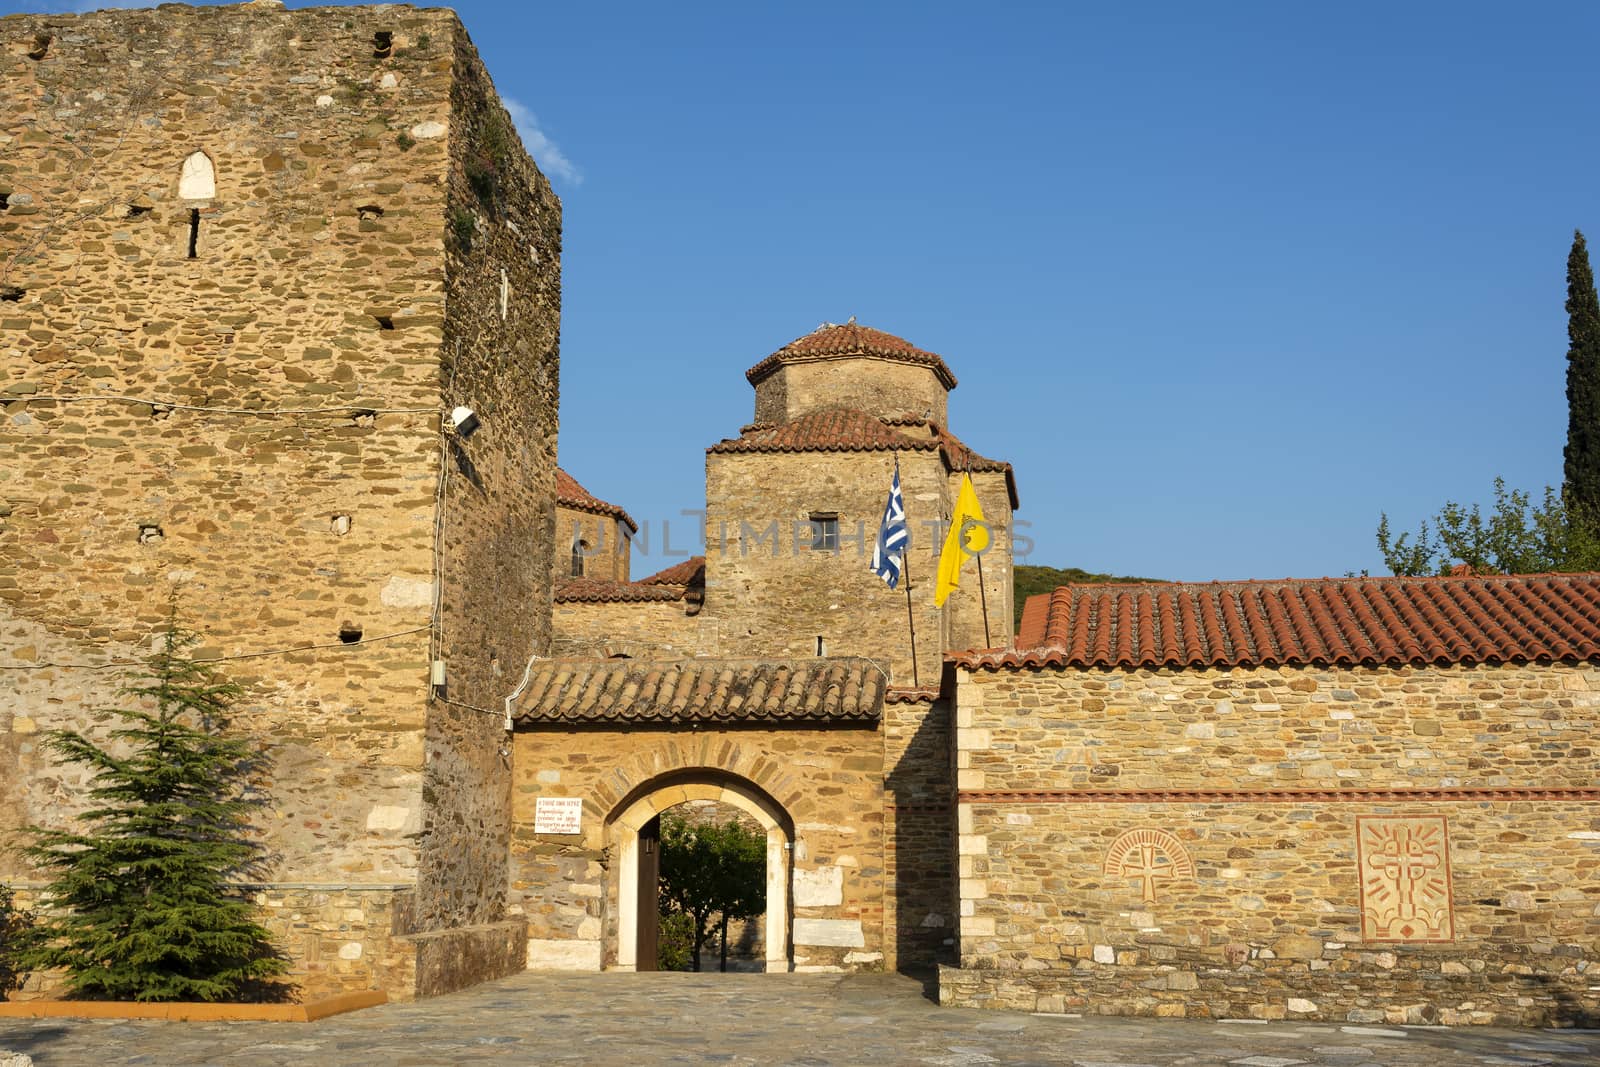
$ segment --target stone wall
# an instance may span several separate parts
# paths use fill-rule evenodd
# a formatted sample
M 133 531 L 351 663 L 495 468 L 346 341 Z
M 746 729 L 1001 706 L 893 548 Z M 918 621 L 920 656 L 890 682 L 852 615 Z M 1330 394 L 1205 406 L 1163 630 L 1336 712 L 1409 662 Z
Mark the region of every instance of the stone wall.
M 377 6 L 300 10 L 251 5 L 0 18 L 0 68 L 9 105 L 0 119 L 0 283 L 17 299 L 0 302 L 0 445 L 0 469 L 0 665 L 11 665 L 0 695 L 0 829 L 61 824 L 82 806 L 83 775 L 40 754 L 37 734 L 64 725 L 103 734 L 121 673 L 83 667 L 140 657 L 166 619 L 169 592 L 178 593 L 180 620 L 203 635 L 196 655 L 227 658 L 224 671 L 246 688 L 231 728 L 261 741 L 271 760 L 271 805 L 262 826 L 278 884 L 336 884 L 358 894 L 423 879 L 421 898 L 405 920 L 418 930 L 479 921 L 504 905 L 504 852 L 475 833 L 506 832 L 509 805 L 498 716 L 428 718 L 428 660 L 450 661 L 450 698 L 494 709 L 515 684 L 527 656 L 546 647 L 555 417 L 560 208 L 519 150 L 499 173 L 494 210 L 472 204 L 467 159 L 486 115 L 503 115 L 457 20 L 448 12 Z M 469 441 L 441 440 L 440 411 L 461 402 L 483 413 L 483 428 Z M 435 600 L 435 520 L 446 550 L 439 645 L 428 633 Z M 33 873 L 4 853 L 0 877 L 25 880 Z M 196 188 L 192 172 L 213 168 L 215 189 Z M 11 45 L 50 39 L 39 59 Z
M 608 823 L 655 780 L 676 784 L 661 794 L 660 810 L 693 799 L 710 799 L 722 786 L 751 787 L 771 797 L 793 823 L 793 964 L 798 971 L 882 966 L 884 956 L 883 746 L 877 729 L 794 727 L 785 729 L 701 729 L 674 733 L 651 729 L 567 731 L 520 728 L 516 735 L 516 820 L 512 848 L 512 893 L 528 921 L 529 966 L 594 970 L 617 965 L 619 839 Z M 538 797 L 580 797 L 583 801 L 582 833 L 575 835 L 537 834 L 533 828 Z M 696 782 L 713 789 L 703 797 L 694 791 Z
M 1587 972 L 1600 952 L 1600 760 L 1592 743 L 1600 713 L 1600 669 L 1584 666 L 1088 671 L 1048 669 L 956 674 L 961 970 L 944 972 L 941 997 L 948 1002 L 1059 1011 L 1403 1022 L 1575 1024 L 1600 1012 Z
M 926 694 L 916 699 L 892 701 L 884 709 L 885 778 L 886 928 L 892 934 L 889 965 L 905 968 L 955 961 L 956 898 L 954 814 L 949 704 Z
M 631 545 L 625 524 L 613 517 L 559 505 L 556 509 L 553 562 L 553 572 L 557 582 L 572 577 L 585 577 L 603 580 L 624 582 L 629 580 Z M 583 574 L 574 576 L 572 566 L 573 546 L 582 542 Z
M 853 408 L 881 418 L 927 418 L 941 425 L 947 424 L 948 392 L 930 367 L 865 356 L 793 362 L 780 365 L 755 386 L 755 422 L 787 422 L 813 411 L 839 407 Z
M 870 570 L 871 556 L 894 468 L 894 456 L 884 453 L 710 454 L 707 458 L 707 579 L 705 615 L 719 628 L 719 656 L 814 656 L 819 635 L 827 654 L 869 657 L 885 665 L 895 685 L 911 685 L 913 678 L 904 583 L 892 591 Z M 925 524 L 942 520 L 945 513 L 946 474 L 937 452 L 907 452 L 900 456 L 901 484 L 913 533 L 909 561 L 920 681 L 936 680 L 945 643 L 941 612 L 932 605 L 938 547 Z M 810 550 L 809 514 L 837 512 L 841 543 L 839 552 Z
M 621 654 L 640 659 L 686 657 L 717 654 L 717 629 L 702 612 L 698 601 L 679 600 L 668 601 L 620 602 L 558 601 L 554 606 L 554 628 L 553 655 L 575 657 L 606 657 Z

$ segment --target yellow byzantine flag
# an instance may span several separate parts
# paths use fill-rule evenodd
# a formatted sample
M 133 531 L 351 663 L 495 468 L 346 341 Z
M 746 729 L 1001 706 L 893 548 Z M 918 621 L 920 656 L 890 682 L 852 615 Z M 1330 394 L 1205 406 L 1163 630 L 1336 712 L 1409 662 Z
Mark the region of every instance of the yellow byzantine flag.
M 967 474 L 963 474 L 955 507 L 939 559 L 934 604 L 940 607 L 959 584 L 961 566 L 969 556 L 977 556 L 987 550 L 990 544 L 990 532 L 973 486 Z

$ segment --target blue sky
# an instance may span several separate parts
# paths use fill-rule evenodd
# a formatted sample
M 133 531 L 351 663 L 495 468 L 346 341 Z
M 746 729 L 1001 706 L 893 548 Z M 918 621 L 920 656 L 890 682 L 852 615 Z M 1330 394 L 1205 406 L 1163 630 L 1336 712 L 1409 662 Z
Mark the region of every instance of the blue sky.
M 1600 4 L 1131 4 L 506 4 L 466 0 L 458 9 L 565 204 L 561 461 L 594 492 L 657 524 L 703 502 L 703 450 L 752 417 L 746 367 L 821 322 L 855 317 L 943 354 L 961 381 L 950 408 L 953 429 L 981 452 L 1014 462 L 1034 562 L 1178 579 L 1315 576 L 1382 567 L 1372 535 L 1381 510 L 1406 529 L 1448 500 L 1488 500 L 1495 475 L 1528 489 L 1559 481 L 1565 430 L 1565 260 L 1575 226 L 1600 239 L 1600 158 L 1591 44 L 1600 36 Z M 50 7 L 2 0 L 0 12 Z M 636 575 L 671 561 L 637 559 Z

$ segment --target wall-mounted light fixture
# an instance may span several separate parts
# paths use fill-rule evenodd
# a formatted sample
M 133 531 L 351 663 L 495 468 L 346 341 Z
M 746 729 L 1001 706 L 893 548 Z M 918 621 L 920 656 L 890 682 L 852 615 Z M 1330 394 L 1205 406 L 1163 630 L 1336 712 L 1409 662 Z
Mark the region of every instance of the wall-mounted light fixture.
M 452 424 L 458 435 L 464 439 L 469 437 L 480 427 L 480 421 L 477 415 L 470 407 L 458 406 L 452 410 L 450 417 Z

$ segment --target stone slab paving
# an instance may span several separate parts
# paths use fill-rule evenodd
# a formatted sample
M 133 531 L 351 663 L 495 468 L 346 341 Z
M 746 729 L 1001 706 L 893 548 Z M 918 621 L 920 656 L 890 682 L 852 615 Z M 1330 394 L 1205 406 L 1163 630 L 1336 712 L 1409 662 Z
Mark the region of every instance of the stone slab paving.
M 1037 1064 L 1076 1067 L 1301 1067 L 1457 1067 L 1600 1066 L 1600 1031 L 1532 1031 L 1349 1026 L 1296 1023 L 1259 1024 L 1034 1015 L 939 1008 L 924 997 L 922 984 L 899 975 L 523 975 L 418 1003 L 390 1005 L 308 1024 L 0 1021 L 0 1050 L 29 1053 L 38 1067 L 156 1065 L 432 1067 L 438 1065 L 594 1064 L 651 1067 L 658 1064 L 923 1065 L 942 1067 Z

